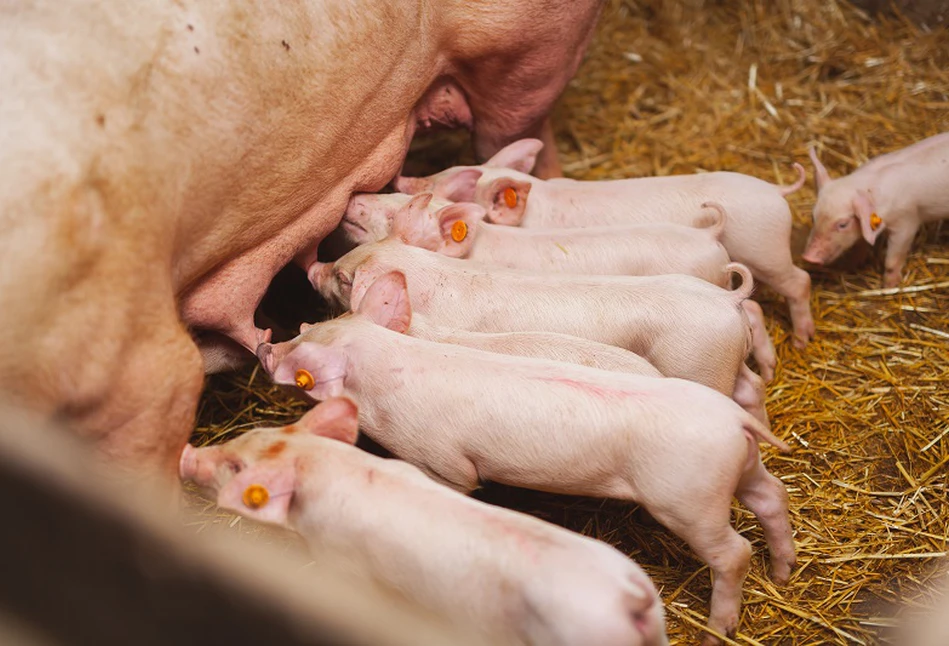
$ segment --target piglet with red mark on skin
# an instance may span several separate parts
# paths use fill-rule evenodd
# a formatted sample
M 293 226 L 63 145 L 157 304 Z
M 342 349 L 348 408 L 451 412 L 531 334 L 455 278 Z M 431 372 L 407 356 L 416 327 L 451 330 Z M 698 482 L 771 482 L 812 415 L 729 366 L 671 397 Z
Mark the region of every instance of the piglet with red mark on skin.
M 872 246 L 884 231 L 888 232 L 883 285 L 889 289 L 900 285 L 902 270 L 916 234 L 921 225 L 949 217 L 949 132 L 925 139 L 910 146 L 872 159 L 847 176 L 832 180 L 812 147 L 809 153 L 815 167 L 818 195 L 813 211 L 814 224 L 803 257 L 806 261 L 821 265 L 831 263 L 863 237 Z
M 508 268 L 542 272 L 633 276 L 683 274 L 697 277 L 726 288 L 732 275 L 727 266 L 731 260 L 720 241 L 725 228 L 726 214 L 719 205 L 710 202 L 700 206 L 710 211 L 705 228 L 695 228 L 665 222 L 566 229 L 524 228 L 490 224 L 484 221 L 486 210 L 474 203 L 452 203 L 425 192 L 414 196 L 397 194 L 357 194 L 351 199 L 341 227 L 344 236 L 354 245 L 380 241 L 393 234 L 405 243 L 449 256 Z M 752 326 L 753 352 L 766 382 L 773 377 L 777 358 L 759 305 L 747 299 L 743 304 Z
M 302 336 L 285 344 L 262 344 L 257 354 L 276 384 L 296 384 L 316 400 L 343 395 L 358 398 L 360 428 L 377 442 L 445 484 L 467 493 L 486 480 L 557 493 L 616 498 L 639 502 L 656 519 L 684 539 L 709 566 L 714 579 L 709 626 L 722 634 L 734 634 L 738 623 L 742 583 L 749 567 L 750 544 L 730 526 L 731 499 L 735 496 L 753 511 L 763 525 L 775 580 L 786 583 L 795 559 L 784 486 L 761 464 L 757 443 L 763 441 L 787 449 L 763 424 L 726 397 L 694 382 L 602 371 L 564 363 L 504 355 L 417 339 L 401 334 L 411 325 L 411 310 L 404 276 L 394 271 L 376 280 L 357 304 L 355 312 L 309 327 Z
M 357 436 L 357 408 L 349 398 L 331 398 L 313 408 L 297 423 L 286 427 L 256 429 L 221 445 L 197 449 L 187 446 L 180 460 L 180 477 L 197 483 L 223 507 L 256 520 L 282 526 L 300 533 L 314 552 L 329 552 L 347 560 L 354 570 L 396 589 L 414 601 L 451 619 L 514 638 L 514 644 L 578 646 L 589 644 L 624 646 L 661 646 L 667 643 L 661 602 L 650 579 L 635 563 L 610 546 L 523 514 L 479 502 L 434 482 L 415 467 L 398 460 L 379 458 L 352 446 Z
M 763 380 L 743 363 L 752 346 L 750 324 L 741 303 L 752 293 L 752 279 L 746 267 L 735 263 L 728 266 L 743 279 L 740 287 L 732 292 L 693 277 L 681 275 L 633 277 L 534 273 L 491 267 L 409 246 L 391 238 L 379 243 L 361 245 L 332 264 L 314 263 L 308 272 L 312 284 L 328 301 L 347 309 L 357 305 L 370 284 L 379 276 L 395 270 L 405 274 L 414 308 L 436 325 L 475 332 L 557 332 L 617 346 L 639 354 L 667 376 L 694 380 L 732 397 L 767 425 Z
M 413 194 L 419 186 L 439 197 L 458 202 L 474 202 L 485 208 L 489 222 L 533 228 L 581 227 L 654 222 L 667 222 L 693 226 L 705 218 L 694 205 L 712 201 L 725 208 L 728 218 L 722 241 L 731 259 L 749 266 L 755 278 L 768 285 L 789 301 L 795 344 L 803 348 L 815 332 L 810 306 L 810 276 L 793 264 L 790 249 L 792 218 L 785 197 L 804 185 L 804 167 L 794 164 L 801 177 L 793 186 L 781 187 L 750 176 L 731 172 L 721 172 L 602 181 L 538 180 L 515 168 L 514 158 L 521 157 L 521 168 L 529 166 L 544 145 L 537 139 L 523 139 L 504 148 L 505 165 L 459 166 L 426 178 L 401 178 L 395 183 L 399 191 Z

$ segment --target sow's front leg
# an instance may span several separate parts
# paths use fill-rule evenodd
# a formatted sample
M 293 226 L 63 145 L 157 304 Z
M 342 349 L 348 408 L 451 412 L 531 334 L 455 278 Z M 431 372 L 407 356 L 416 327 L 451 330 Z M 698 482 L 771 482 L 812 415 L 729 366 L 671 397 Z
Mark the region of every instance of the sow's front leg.
M 158 315 L 154 309 L 138 323 L 142 326 L 116 366 L 112 389 L 90 417 L 80 422 L 83 427 L 104 430 L 97 444 L 98 453 L 112 472 L 122 479 L 135 480 L 146 479 L 148 485 L 158 487 L 162 493 L 177 491 L 180 486 L 177 476 L 177 467 L 180 454 L 190 435 L 203 382 L 203 362 L 197 347 L 178 319 L 170 295 L 163 312 Z

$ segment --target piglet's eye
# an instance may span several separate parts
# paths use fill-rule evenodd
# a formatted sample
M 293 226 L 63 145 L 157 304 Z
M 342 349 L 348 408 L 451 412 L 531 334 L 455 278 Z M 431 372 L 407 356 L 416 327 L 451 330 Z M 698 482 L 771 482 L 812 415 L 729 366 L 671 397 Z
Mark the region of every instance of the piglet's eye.
M 240 473 L 243 469 L 243 465 L 241 462 L 234 460 L 229 461 L 227 466 L 232 472 L 232 473 L 236 474 Z
M 845 219 L 847 220 L 842 220 L 837 223 L 837 228 L 838 230 L 842 230 L 846 229 L 850 226 L 851 222 L 851 219 Z
M 351 286 L 352 280 L 346 276 L 343 272 L 337 272 L 336 275 L 337 280 L 343 285 L 347 286 Z

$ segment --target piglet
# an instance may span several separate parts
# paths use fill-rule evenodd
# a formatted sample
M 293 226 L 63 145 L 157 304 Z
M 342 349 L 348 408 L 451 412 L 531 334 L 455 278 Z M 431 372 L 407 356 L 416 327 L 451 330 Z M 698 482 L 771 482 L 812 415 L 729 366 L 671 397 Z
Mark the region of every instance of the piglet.
M 741 304 L 751 294 L 752 280 L 747 268 L 735 262 L 728 267 L 743 279 L 739 288 L 731 292 L 691 276 L 680 275 L 634 277 L 534 273 L 498 268 L 452 258 L 391 239 L 360 246 L 332 264 L 315 263 L 308 271 L 312 285 L 329 301 L 346 309 L 356 306 L 371 283 L 381 275 L 397 269 L 405 274 L 414 307 L 436 325 L 478 332 L 548 331 L 581 337 L 627 349 L 645 358 L 665 376 L 691 379 L 733 397 L 766 424 L 763 380 L 743 363 L 751 348 L 750 324 Z
M 485 209 L 473 203 L 452 203 L 425 193 L 415 195 L 397 194 L 357 194 L 352 197 L 341 225 L 354 245 L 381 241 L 394 233 L 406 243 L 450 256 L 515 269 L 564 273 L 614 275 L 656 275 L 678 273 L 692 275 L 724 287 L 730 274 L 724 267 L 731 261 L 720 240 L 725 224 L 725 211 L 713 203 L 701 206 L 711 210 L 702 228 L 660 223 L 560 229 L 528 229 L 491 224 L 485 221 Z
M 601 181 L 539 180 L 514 169 L 510 160 L 507 166 L 454 167 L 418 182 L 405 177 L 395 183 L 400 192 L 412 192 L 418 185 L 444 199 L 476 203 L 486 208 L 488 220 L 495 223 L 535 228 L 578 227 L 653 222 L 668 222 L 692 226 L 704 217 L 693 205 L 708 202 L 720 204 L 729 213 L 722 242 L 732 260 L 746 264 L 757 278 L 788 299 L 796 345 L 803 348 L 815 332 L 810 306 L 810 276 L 792 263 L 790 248 L 792 217 L 785 197 L 802 187 L 806 177 L 802 166 L 794 164 L 800 176 L 794 185 L 781 187 L 747 175 L 725 172 Z M 543 144 L 538 140 L 526 139 L 507 146 L 505 157 L 509 160 L 519 155 L 526 160 L 535 158 Z
M 414 196 L 397 194 L 359 194 L 352 196 L 340 228 L 354 245 L 376 242 L 394 234 L 406 243 L 450 256 L 508 268 L 542 272 L 606 275 L 658 275 L 679 273 L 698 277 L 724 288 L 730 282 L 729 257 L 720 241 L 725 227 L 726 214 L 718 204 L 702 203 L 701 208 L 710 210 L 705 228 L 695 228 L 665 222 L 568 229 L 529 229 L 490 224 L 484 221 L 485 209 L 473 203 L 452 203 L 425 192 Z M 752 300 L 742 302 L 752 326 L 753 351 L 765 382 L 773 377 L 776 357 L 760 306 Z
M 922 224 L 949 217 L 949 132 L 926 138 L 906 148 L 876 157 L 846 176 L 832 181 L 812 146 L 809 153 L 815 168 L 818 197 L 813 210 L 814 223 L 803 257 L 808 262 L 823 264 L 831 263 L 862 237 L 872 246 L 884 231 L 888 231 L 883 287 L 897 287 L 915 235 Z
M 538 155 L 544 147 L 544 142 L 539 139 L 521 139 L 502 148 L 484 163 L 479 165 L 454 167 L 427 177 L 410 177 L 400 175 L 393 179 L 392 185 L 397 192 L 408 194 L 431 192 L 450 201 L 466 201 L 457 199 L 458 195 L 468 194 L 473 192 L 482 173 L 487 169 L 507 169 L 531 175 L 537 162 Z M 552 181 L 564 181 L 563 177 Z
M 375 280 L 351 314 L 311 326 L 301 337 L 285 344 L 261 344 L 257 355 L 276 384 L 296 385 L 315 400 L 343 395 L 358 398 L 360 428 L 383 446 L 445 484 L 467 493 L 486 480 L 556 493 L 617 498 L 641 503 L 653 517 L 684 539 L 709 566 L 714 577 L 709 626 L 719 633 L 733 635 L 737 627 L 742 583 L 749 567 L 750 544 L 730 526 L 731 499 L 735 496 L 753 511 L 763 525 L 776 581 L 786 582 L 795 559 L 784 486 L 761 463 L 757 443 L 763 441 L 787 449 L 764 425 L 725 396 L 693 382 L 604 371 L 557 362 L 504 355 L 412 338 L 402 334 L 411 325 L 411 307 L 403 274 L 394 271 Z
M 629 373 L 662 378 L 661 373 L 643 357 L 622 348 L 564 334 L 541 332 L 482 333 L 455 329 L 434 325 L 423 316 L 413 313 L 410 326 L 406 332 L 409 336 L 441 343 L 448 343 L 491 352 L 518 356 L 539 358 L 576 364 L 604 370 Z M 301 326 L 301 333 L 310 328 L 309 323 Z
M 180 477 L 197 483 L 224 508 L 259 521 L 286 527 L 302 535 L 313 552 L 330 552 L 346 559 L 353 569 L 454 620 L 513 637 L 516 644 L 582 646 L 587 644 L 660 646 L 666 644 L 662 606 L 652 582 L 637 565 L 612 547 L 523 514 L 482 503 L 438 484 L 407 463 L 373 456 L 352 446 L 357 436 L 357 408 L 348 398 L 331 398 L 316 406 L 292 426 L 252 430 L 225 444 L 197 449 L 187 445 L 180 459 Z
M 546 359 L 576 364 L 608 371 L 625 372 L 647 376 L 662 377 L 661 373 L 643 357 L 619 347 L 564 334 L 541 332 L 522 332 L 488 333 L 460 330 L 433 324 L 422 315 L 413 312 L 410 327 L 405 333 L 413 337 L 441 343 L 447 343 L 501 354 Z M 300 327 L 301 339 L 305 338 L 304 333 L 314 325 L 304 322 Z

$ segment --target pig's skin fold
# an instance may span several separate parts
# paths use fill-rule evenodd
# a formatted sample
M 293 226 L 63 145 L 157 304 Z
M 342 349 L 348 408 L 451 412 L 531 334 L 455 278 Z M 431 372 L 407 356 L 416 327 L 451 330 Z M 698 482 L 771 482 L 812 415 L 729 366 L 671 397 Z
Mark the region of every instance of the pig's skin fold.
M 5 332 L 0 349 L 0 388 L 27 407 L 67 422 L 76 432 L 95 441 L 103 458 L 131 477 L 159 474 L 164 485 L 174 483 L 175 465 L 191 429 L 202 380 L 202 360 L 188 333 L 194 329 L 222 333 L 252 352 L 260 338 L 251 317 L 273 275 L 295 257 L 306 265 L 320 240 L 336 226 L 352 192 L 379 190 L 398 173 L 431 84 L 449 78 L 466 96 L 476 149 L 484 159 L 514 139 L 539 135 L 552 104 L 578 66 L 602 5 L 602 0 L 489 2 L 370 0 L 304 1 L 281 5 L 149 1 L 127 4 L 39 0 L 0 7 L 0 209 L 4 224 L 0 238 L 0 308 Z

